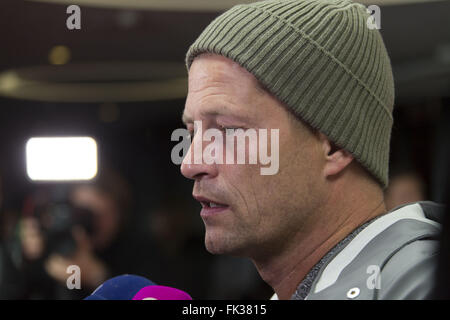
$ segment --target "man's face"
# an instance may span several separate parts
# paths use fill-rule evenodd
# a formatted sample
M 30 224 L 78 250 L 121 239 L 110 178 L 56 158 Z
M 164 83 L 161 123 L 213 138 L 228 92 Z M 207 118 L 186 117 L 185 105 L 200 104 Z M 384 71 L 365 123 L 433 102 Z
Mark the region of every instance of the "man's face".
M 288 244 L 299 231 L 307 232 L 313 212 L 320 202 L 321 195 L 321 185 L 324 180 L 321 170 L 323 162 L 317 136 L 289 114 L 279 101 L 258 86 L 257 80 L 248 72 L 237 64 L 226 58 L 216 55 L 203 55 L 196 58 L 191 67 L 189 75 L 189 90 L 184 112 L 183 119 L 190 131 L 194 130 L 194 121 L 201 121 L 203 131 L 214 128 L 224 131 L 225 128 L 260 129 L 279 129 L 279 169 L 276 175 L 261 175 L 260 168 L 266 166 L 259 164 L 188 164 L 185 158 L 180 170 L 184 176 L 194 180 L 193 196 L 202 204 L 201 216 L 205 224 L 206 232 L 205 243 L 208 251 L 212 253 L 226 253 L 253 257 L 264 256 L 271 251 L 276 252 Z M 192 138 L 192 144 L 201 143 L 204 148 L 209 142 L 202 142 L 202 137 L 196 134 Z M 275 147 L 270 145 L 270 133 L 267 138 L 269 154 Z M 217 203 L 220 207 L 211 206 L 210 202 Z

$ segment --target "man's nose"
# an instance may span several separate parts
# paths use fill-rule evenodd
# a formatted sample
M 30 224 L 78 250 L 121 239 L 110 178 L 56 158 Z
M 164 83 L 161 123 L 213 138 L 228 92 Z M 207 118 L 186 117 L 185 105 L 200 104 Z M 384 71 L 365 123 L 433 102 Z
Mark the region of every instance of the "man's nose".
M 205 159 L 204 159 L 202 154 L 205 146 L 203 144 L 201 137 L 196 137 L 199 135 L 196 135 L 193 140 L 188 151 L 181 164 L 181 168 L 180 168 L 182 175 L 189 179 L 195 180 L 200 178 L 206 176 L 214 177 L 217 173 L 217 166 L 215 163 L 209 164 L 205 163 Z

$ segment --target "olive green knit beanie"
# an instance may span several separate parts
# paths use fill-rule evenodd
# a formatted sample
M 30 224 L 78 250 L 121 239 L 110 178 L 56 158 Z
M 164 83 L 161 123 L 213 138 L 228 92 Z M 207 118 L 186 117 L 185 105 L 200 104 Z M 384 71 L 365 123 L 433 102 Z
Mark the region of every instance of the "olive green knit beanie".
M 287 106 L 301 119 L 324 134 L 338 146 L 347 150 L 386 188 L 388 184 L 388 168 L 391 130 L 393 123 L 394 85 L 390 61 L 380 33 L 375 29 L 368 27 L 369 14 L 364 6 L 347 0 L 268 0 L 233 7 L 218 17 L 206 28 L 187 53 L 186 61 L 188 69 L 196 56 L 206 52 L 222 55 L 238 63 L 256 77 L 262 85 Z

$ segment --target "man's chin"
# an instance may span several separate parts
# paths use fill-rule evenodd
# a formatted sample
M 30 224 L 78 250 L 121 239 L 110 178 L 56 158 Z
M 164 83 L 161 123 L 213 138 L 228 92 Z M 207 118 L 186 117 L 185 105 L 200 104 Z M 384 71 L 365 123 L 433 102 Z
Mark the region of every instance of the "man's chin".
M 245 255 L 244 251 L 242 247 L 239 243 L 234 243 L 226 239 L 222 239 L 218 237 L 207 236 L 205 238 L 205 245 L 206 249 L 209 253 L 217 255 L 222 254 L 237 256 Z
M 209 253 L 217 255 L 222 254 L 229 254 L 230 252 L 229 248 L 228 248 L 219 241 L 215 240 L 211 240 L 207 238 L 205 240 L 205 245 L 206 249 Z

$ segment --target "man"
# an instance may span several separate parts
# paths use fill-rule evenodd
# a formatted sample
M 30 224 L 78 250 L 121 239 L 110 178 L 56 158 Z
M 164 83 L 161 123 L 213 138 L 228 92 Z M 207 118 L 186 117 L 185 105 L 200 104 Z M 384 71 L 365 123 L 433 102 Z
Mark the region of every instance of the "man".
M 274 299 L 421 299 L 429 296 L 431 289 L 439 225 L 430 218 L 440 207 L 430 202 L 412 204 L 386 214 L 382 191 L 388 186 L 389 141 L 393 120 L 394 85 L 389 58 L 379 32 L 367 26 L 368 15 L 364 6 L 345 0 L 269 0 L 234 7 L 213 21 L 191 47 L 187 55 L 189 74 L 189 90 L 183 117 L 188 129 L 194 133 L 191 147 L 205 144 L 193 126 L 200 122 L 204 130 L 214 128 L 228 133 L 228 129 L 279 129 L 279 171 L 272 175 L 261 175 L 259 165 L 195 162 L 188 155 L 181 165 L 182 175 L 194 180 L 193 195 L 202 205 L 201 215 L 206 228 L 205 244 L 208 251 L 215 254 L 232 254 L 251 258 L 261 276 L 275 291 Z

